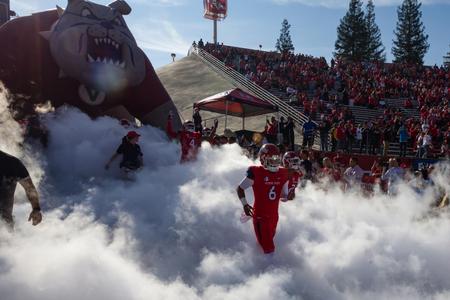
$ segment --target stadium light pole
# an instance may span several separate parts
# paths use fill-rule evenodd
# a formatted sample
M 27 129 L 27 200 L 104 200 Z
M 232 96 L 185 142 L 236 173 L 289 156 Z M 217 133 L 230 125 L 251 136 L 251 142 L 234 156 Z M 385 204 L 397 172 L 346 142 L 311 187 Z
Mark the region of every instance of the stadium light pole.
M 217 20 L 213 20 L 213 40 L 215 45 L 217 45 Z

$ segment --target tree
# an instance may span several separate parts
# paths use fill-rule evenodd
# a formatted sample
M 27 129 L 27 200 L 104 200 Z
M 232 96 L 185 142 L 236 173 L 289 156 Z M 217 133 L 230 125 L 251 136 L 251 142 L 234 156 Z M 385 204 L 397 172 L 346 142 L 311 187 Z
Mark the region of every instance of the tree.
M 425 32 L 425 27 L 421 21 L 422 13 L 420 9 L 422 4 L 416 0 L 404 0 L 401 6 L 397 9 L 398 19 L 396 29 L 394 32 L 395 36 L 393 43 L 392 53 L 395 58 L 395 62 L 404 63 L 410 63 L 423 64 L 423 59 L 429 47 L 428 41 L 428 36 Z
M 291 38 L 290 33 L 290 29 L 291 25 L 289 24 L 287 19 L 284 19 L 282 23 L 282 27 L 280 31 L 280 36 L 277 40 L 276 45 L 276 49 L 280 52 L 288 52 L 292 51 L 293 52 L 295 48 L 294 47 Z
M 337 29 L 337 39 L 335 43 L 335 49 L 334 56 L 340 60 L 357 61 L 361 61 L 367 59 L 368 31 L 363 9 L 362 11 L 362 0 L 351 0 L 349 4 L 349 8 L 345 16 L 341 19 L 340 24 Z
M 375 21 L 375 14 L 373 1 L 369 0 L 367 4 L 366 11 L 366 23 L 368 34 L 367 55 L 367 59 L 371 61 L 376 61 L 385 60 L 385 48 L 382 43 L 381 38 L 381 33 L 378 26 Z
M 446 69 L 450 69 L 450 50 L 445 57 L 444 55 L 444 66 L 448 68 Z

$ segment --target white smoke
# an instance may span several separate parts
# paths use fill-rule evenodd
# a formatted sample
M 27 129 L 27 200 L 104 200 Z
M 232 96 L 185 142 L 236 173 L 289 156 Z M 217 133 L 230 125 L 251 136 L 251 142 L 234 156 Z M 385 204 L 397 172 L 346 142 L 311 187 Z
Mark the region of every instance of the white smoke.
M 104 170 L 104 165 L 114 152 L 126 130 L 109 118 L 91 119 L 77 110 L 64 108 L 47 115 L 45 122 L 50 131 L 49 149 L 21 147 L 22 139 L 19 127 L 7 114 L 4 99 L 0 101 L 1 133 L 0 148 L 23 159 L 33 177 L 39 184 L 44 217 L 43 223 L 35 228 L 26 222 L 30 207 L 22 193 L 17 193 L 15 209 L 16 231 L 12 234 L 0 229 L 0 300 L 43 299 L 47 300 L 98 299 L 330 299 L 448 299 L 450 295 L 450 220 L 448 211 L 436 211 L 430 207 L 436 196 L 432 188 L 418 195 L 406 186 L 401 187 L 401 194 L 393 199 L 379 193 L 370 199 L 362 198 L 357 192 L 344 194 L 336 187 L 324 192 L 311 185 L 298 191 L 296 201 L 280 204 L 280 219 L 275 240 L 277 249 L 274 258 L 265 257 L 256 243 L 251 222 L 240 224 L 241 205 L 234 191 L 252 161 L 241 154 L 238 146 L 226 146 L 220 149 L 204 146 L 197 162 L 179 165 L 179 145 L 167 141 L 163 132 L 149 127 L 137 129 L 142 136 L 140 144 L 144 153 L 145 167 L 132 182 L 121 180 L 117 165 L 108 171 Z M 449 191 L 449 171 L 447 167 L 435 181 Z

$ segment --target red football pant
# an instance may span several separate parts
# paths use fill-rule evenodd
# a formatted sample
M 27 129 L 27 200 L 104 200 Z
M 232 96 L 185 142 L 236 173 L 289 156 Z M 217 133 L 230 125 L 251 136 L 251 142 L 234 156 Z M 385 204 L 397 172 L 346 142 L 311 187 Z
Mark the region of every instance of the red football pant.
M 253 223 L 256 236 L 258 242 L 261 246 L 265 254 L 271 253 L 275 251 L 275 247 L 273 239 L 276 233 L 276 229 L 278 220 L 278 217 L 274 218 L 264 218 L 255 216 L 253 219 Z

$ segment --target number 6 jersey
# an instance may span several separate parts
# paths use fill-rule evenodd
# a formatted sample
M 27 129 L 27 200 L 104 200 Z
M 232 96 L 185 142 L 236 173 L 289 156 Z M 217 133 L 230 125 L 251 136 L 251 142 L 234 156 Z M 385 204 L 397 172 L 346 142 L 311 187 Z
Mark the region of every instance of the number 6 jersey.
M 253 206 L 254 210 L 254 215 L 257 217 L 274 218 L 278 218 L 278 209 L 280 198 L 286 198 L 288 194 L 288 185 L 289 181 L 288 174 L 288 170 L 284 168 L 280 168 L 277 172 L 271 172 L 260 166 L 253 166 L 248 169 L 246 177 L 241 184 L 241 188 L 245 189 L 252 185 L 254 196 L 254 202 Z

